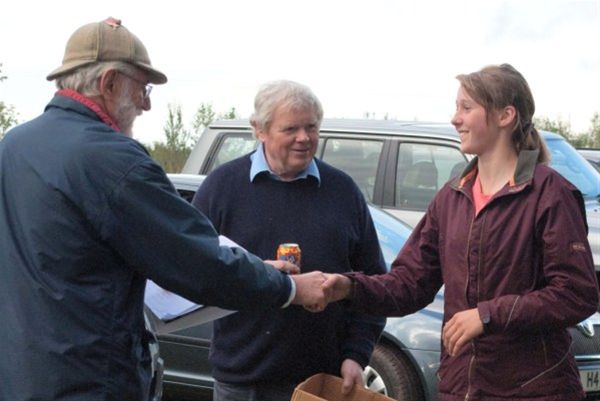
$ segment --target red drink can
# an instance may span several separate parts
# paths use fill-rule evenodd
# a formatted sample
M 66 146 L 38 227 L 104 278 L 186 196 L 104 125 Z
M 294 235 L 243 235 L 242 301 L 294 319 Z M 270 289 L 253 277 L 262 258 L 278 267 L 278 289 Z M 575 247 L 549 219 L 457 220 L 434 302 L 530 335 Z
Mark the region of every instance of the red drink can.
M 285 243 L 279 245 L 277 249 L 277 260 L 283 260 L 288 261 L 300 267 L 301 261 L 301 251 L 299 245 L 294 243 Z

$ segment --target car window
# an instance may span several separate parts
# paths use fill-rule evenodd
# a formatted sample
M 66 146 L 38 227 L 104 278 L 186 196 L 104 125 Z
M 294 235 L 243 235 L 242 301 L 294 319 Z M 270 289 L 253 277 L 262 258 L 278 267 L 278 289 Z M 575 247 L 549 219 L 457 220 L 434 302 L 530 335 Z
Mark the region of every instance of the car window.
M 187 201 L 191 203 L 195 194 L 196 191 L 191 190 L 179 189 L 178 191 L 181 197 L 183 198 Z
M 547 138 L 546 143 L 551 154 L 551 166 L 580 190 L 585 197 L 596 197 L 600 196 L 600 183 L 598 171 L 593 168 L 568 142 L 562 139 L 551 139 Z
M 224 135 L 222 140 L 218 144 L 218 148 L 214 153 L 214 157 L 206 173 L 210 172 L 223 164 L 227 162 L 251 152 L 258 146 L 258 142 L 252 135 L 247 134 L 243 135 Z
M 458 175 L 467 164 L 467 160 L 460 150 L 453 147 L 433 144 L 404 142 L 400 144 L 396 172 L 395 206 L 402 209 L 424 211 L 439 189 L 452 177 Z
M 328 138 L 323 149 L 322 159 L 329 164 L 345 172 L 352 177 L 361 191 L 368 200 L 372 200 L 378 166 L 380 157 L 383 147 L 383 141 L 358 139 L 336 138 Z

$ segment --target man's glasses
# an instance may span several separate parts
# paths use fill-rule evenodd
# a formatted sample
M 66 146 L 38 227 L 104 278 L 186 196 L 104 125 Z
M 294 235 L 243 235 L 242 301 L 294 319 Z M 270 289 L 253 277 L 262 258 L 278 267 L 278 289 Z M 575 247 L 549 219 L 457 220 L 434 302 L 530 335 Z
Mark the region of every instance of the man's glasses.
M 127 77 L 143 85 L 143 96 L 145 100 L 149 99 L 151 93 L 153 88 L 153 86 L 122 71 L 118 71 L 118 72 Z

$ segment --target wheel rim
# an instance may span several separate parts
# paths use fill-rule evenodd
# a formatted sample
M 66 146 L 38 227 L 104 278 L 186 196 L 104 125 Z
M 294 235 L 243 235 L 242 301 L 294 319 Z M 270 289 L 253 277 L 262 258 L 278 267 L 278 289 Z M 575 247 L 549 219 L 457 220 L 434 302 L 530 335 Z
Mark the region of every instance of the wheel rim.
M 381 376 L 375 369 L 368 365 L 363 372 L 363 377 L 366 388 L 377 393 L 382 394 L 387 396 L 388 394 L 385 384 Z

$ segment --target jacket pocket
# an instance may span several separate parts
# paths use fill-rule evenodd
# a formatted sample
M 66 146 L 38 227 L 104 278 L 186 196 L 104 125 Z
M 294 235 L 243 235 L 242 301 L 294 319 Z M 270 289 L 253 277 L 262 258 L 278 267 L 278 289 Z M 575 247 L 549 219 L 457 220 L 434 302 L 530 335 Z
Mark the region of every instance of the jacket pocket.
M 545 334 L 539 333 L 518 333 L 510 334 L 505 333 L 485 336 L 477 342 L 478 346 L 476 370 L 476 376 L 483 389 L 492 394 L 503 394 L 513 396 L 521 396 L 536 397 L 547 393 L 547 386 L 554 386 L 559 382 L 564 382 L 563 378 L 565 371 L 565 360 L 570 356 L 568 345 L 563 347 L 560 341 L 557 342 L 558 333 Z
M 571 353 L 567 350 L 559 361 L 550 366 L 539 373 L 519 386 L 522 388 L 533 384 L 537 381 L 542 379 L 546 376 L 552 374 L 556 370 L 560 370 L 560 366 L 566 361 L 570 354 Z M 547 354 L 545 348 L 545 342 L 543 342 L 544 350 L 544 358 L 547 365 L 548 361 Z

